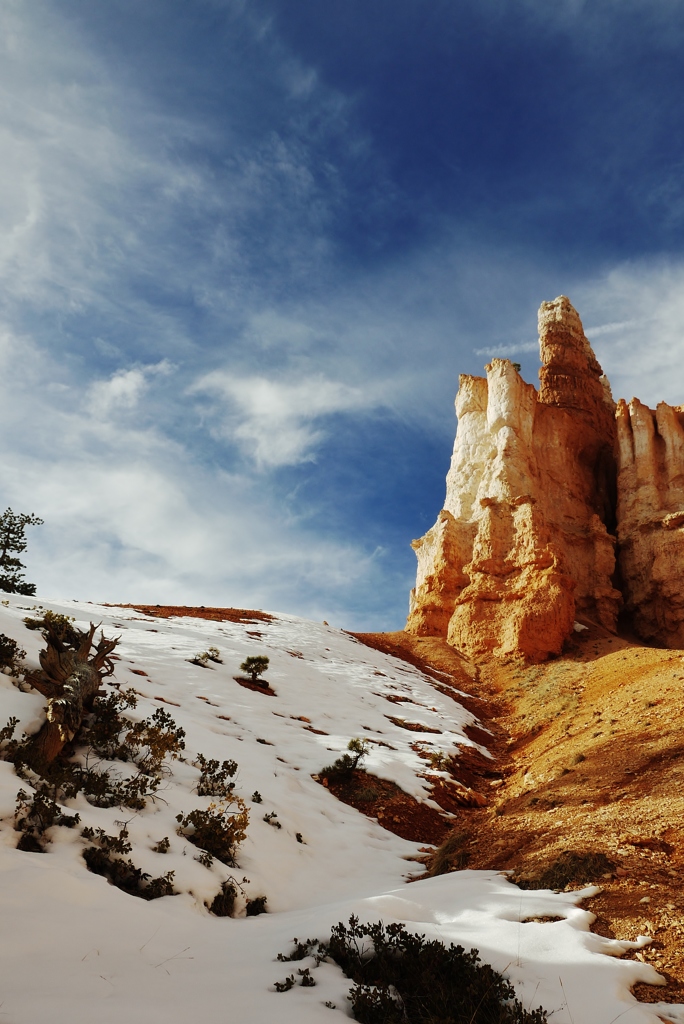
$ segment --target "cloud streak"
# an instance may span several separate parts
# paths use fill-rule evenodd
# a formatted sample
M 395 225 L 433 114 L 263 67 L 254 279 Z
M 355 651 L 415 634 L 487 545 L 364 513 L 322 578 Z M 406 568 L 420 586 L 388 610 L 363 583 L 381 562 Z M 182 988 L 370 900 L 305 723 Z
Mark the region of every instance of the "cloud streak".
M 322 424 L 334 414 L 368 411 L 381 405 L 381 399 L 369 392 L 318 376 L 289 382 L 263 377 L 239 378 L 227 371 L 214 371 L 199 379 L 191 389 L 191 393 L 205 393 L 223 398 L 219 406 L 215 405 L 213 411 L 220 424 L 216 432 L 228 441 L 235 440 L 252 457 L 259 468 L 271 468 L 315 460 L 315 449 L 326 435 Z

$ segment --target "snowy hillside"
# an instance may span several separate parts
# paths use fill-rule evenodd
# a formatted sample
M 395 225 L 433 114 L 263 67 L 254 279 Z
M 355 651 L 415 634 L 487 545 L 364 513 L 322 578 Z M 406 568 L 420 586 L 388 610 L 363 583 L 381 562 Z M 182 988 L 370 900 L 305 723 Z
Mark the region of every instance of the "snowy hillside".
M 614 959 L 631 946 L 589 933 L 590 915 L 576 906 L 579 894 L 521 891 L 494 872 L 465 871 L 406 884 L 420 869 L 413 860 L 419 849 L 335 798 L 315 777 L 358 737 L 370 740 L 365 769 L 423 801 L 430 801 L 424 763 L 412 747 L 417 735 L 396 723 L 397 696 L 410 698 L 411 720 L 437 730 L 419 737 L 447 755 L 469 741 L 462 730 L 475 719 L 416 668 L 366 647 L 348 635 L 325 625 L 283 615 L 257 623 L 156 618 L 128 609 L 10 597 L 0 606 L 0 630 L 28 651 L 27 666 L 37 668 L 42 634 L 27 630 L 22 619 L 47 608 L 76 618 L 77 627 L 100 621 L 106 636 L 120 636 L 115 673 L 105 684 L 106 691 L 134 689 L 139 702 L 129 717 L 140 721 L 162 707 L 185 732 L 185 748 L 155 796 L 140 811 L 92 806 L 82 793 L 68 802 L 68 812 L 81 815 L 77 828 L 52 827 L 45 853 L 19 851 L 14 823 L 16 792 L 27 787 L 10 762 L 0 761 L 0 901 L 1 937 L 0 1020 L 13 1024 L 113 1024 L 120 1021 L 183 1024 L 197 1017 L 207 1024 L 235 1021 L 333 1022 L 349 1016 L 349 981 L 334 964 L 306 960 L 317 985 L 278 993 L 273 986 L 292 972 L 275 958 L 290 951 L 293 937 L 327 939 L 331 926 L 355 913 L 364 921 L 402 921 L 417 932 L 479 949 L 482 958 L 512 979 L 525 1006 L 553 1011 L 552 1021 L 573 1024 L 645 1024 L 657 1021 L 659 1007 L 637 1004 L 627 989 L 637 981 L 657 981 L 654 969 L 643 963 Z M 197 846 L 178 833 L 178 817 L 209 806 L 213 797 L 197 795 L 199 756 L 237 762 L 234 792 L 250 810 L 247 836 L 236 852 L 237 867 L 199 862 Z M 153 877 L 173 872 L 173 894 L 149 902 L 127 894 L 88 870 L 83 858 L 83 827 L 117 835 L 125 822 L 136 865 Z M 18 732 L 36 733 L 44 718 L 45 697 L 0 674 L 0 728 L 12 715 L 19 719 Z M 238 684 L 239 665 L 249 655 L 266 655 L 271 661 L 266 676 L 274 695 Z M 207 908 L 230 875 L 243 886 L 235 917 L 216 917 Z M 268 913 L 245 917 L 245 899 L 266 896 Z M 189 660 L 213 646 L 222 660 L 195 665 Z M 666 1019 L 684 1021 L 682 1012 L 669 1008 Z M 168 853 L 152 849 L 166 840 Z

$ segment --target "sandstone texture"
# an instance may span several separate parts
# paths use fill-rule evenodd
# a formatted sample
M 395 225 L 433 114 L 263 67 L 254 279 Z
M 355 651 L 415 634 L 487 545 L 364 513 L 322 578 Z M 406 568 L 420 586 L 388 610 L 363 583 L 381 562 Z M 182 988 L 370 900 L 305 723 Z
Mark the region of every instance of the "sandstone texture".
M 421 636 L 442 636 L 468 656 L 525 657 L 536 662 L 560 651 L 578 614 L 614 631 L 622 595 L 614 586 L 617 453 L 615 408 L 606 379 L 585 336 L 579 316 L 566 297 L 542 304 L 539 315 L 541 365 L 539 390 L 524 382 L 511 361 L 496 358 L 486 367 L 487 379 L 462 375 L 456 402 L 458 426 L 443 508 L 434 527 L 413 545 L 418 558 L 417 584 L 412 594 L 407 630 Z
M 618 537 L 620 548 L 620 566 L 625 609 L 638 636 L 662 646 L 684 648 L 684 441 L 684 406 L 670 406 L 662 401 L 654 412 L 636 398 L 628 404 L 621 399 L 616 410 L 619 450 L 618 500 Z

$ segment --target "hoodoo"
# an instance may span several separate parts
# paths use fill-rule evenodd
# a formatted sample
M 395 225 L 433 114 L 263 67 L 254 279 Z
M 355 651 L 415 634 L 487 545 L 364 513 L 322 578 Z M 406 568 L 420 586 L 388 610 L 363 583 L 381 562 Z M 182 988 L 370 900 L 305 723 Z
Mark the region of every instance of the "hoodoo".
M 614 631 L 623 604 L 639 634 L 668 646 L 684 646 L 684 582 L 676 568 L 684 555 L 684 407 L 659 406 L 655 415 L 637 401 L 615 405 L 607 381 L 585 335 L 579 315 L 565 296 L 543 303 L 539 311 L 540 391 L 524 382 L 511 361 L 493 358 L 485 378 L 462 375 L 456 401 L 458 424 L 444 507 L 427 535 L 412 543 L 418 558 L 417 585 L 412 592 L 407 630 L 420 635 L 440 635 L 469 656 L 525 657 L 536 662 L 560 651 L 578 615 Z M 616 573 L 616 544 L 619 540 L 620 573 Z

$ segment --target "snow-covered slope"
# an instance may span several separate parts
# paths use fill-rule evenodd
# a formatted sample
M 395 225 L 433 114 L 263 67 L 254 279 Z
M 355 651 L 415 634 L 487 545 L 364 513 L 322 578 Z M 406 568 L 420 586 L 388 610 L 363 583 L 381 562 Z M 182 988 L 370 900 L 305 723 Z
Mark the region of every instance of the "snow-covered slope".
M 578 893 L 522 892 L 495 873 L 466 871 L 407 884 L 418 845 L 402 840 L 338 800 L 312 777 L 358 736 L 372 740 L 366 769 L 428 802 L 425 764 L 411 747 L 417 735 L 389 721 L 398 708 L 382 694 L 410 697 L 411 720 L 441 731 L 419 737 L 446 754 L 469 742 L 463 731 L 473 715 L 436 690 L 418 669 L 364 646 L 346 633 L 284 614 L 256 624 L 184 619 L 153 619 L 135 611 L 74 603 L 34 602 L 11 597 L 0 606 L 0 629 L 28 651 L 27 665 L 36 667 L 42 637 L 24 628 L 23 617 L 45 607 L 75 617 L 79 626 L 101 621 L 106 635 L 121 635 L 116 675 L 106 684 L 134 688 L 140 699 L 131 717 L 143 718 L 162 706 L 186 732 L 186 749 L 156 797 L 140 812 L 93 807 L 81 794 L 68 805 L 82 816 L 78 829 L 53 828 L 46 854 L 17 851 L 13 821 L 16 792 L 25 785 L 8 762 L 0 762 L 0 1019 L 10 1024 L 144 1022 L 223 1024 L 227 1020 L 333 1021 L 349 1015 L 348 981 L 332 963 L 314 969 L 317 986 L 276 993 L 272 984 L 292 972 L 275 957 L 290 950 L 293 936 L 327 938 L 331 926 L 355 913 L 365 920 L 398 920 L 432 937 L 477 947 L 483 958 L 512 978 L 526 1007 L 545 1006 L 557 1022 L 644 1024 L 657 1021 L 656 1008 L 637 1004 L 627 990 L 632 983 L 658 979 L 649 965 L 608 958 L 630 947 L 589 933 L 590 915 L 577 907 Z M 251 810 L 247 838 L 237 851 L 238 868 L 199 864 L 196 847 L 177 834 L 176 816 L 211 803 L 197 794 L 196 755 L 238 762 L 236 792 Z M 126 820 L 136 865 L 155 876 L 174 870 L 175 895 L 149 902 L 128 895 L 85 868 L 81 828 L 89 825 L 115 835 Z M 245 882 L 246 896 L 267 895 L 269 913 L 256 917 L 216 918 L 206 908 L 230 874 Z M 0 675 L 0 727 L 12 715 L 29 734 L 44 720 L 44 697 L 20 690 L 10 677 Z M 234 679 L 245 656 L 268 655 L 268 679 L 276 697 L 242 687 Z M 223 663 L 203 668 L 187 661 L 210 646 L 218 647 Z M 168 836 L 170 851 L 162 856 L 151 848 Z M 562 917 L 552 924 L 525 920 L 534 917 Z M 280 829 L 263 819 L 275 811 Z

